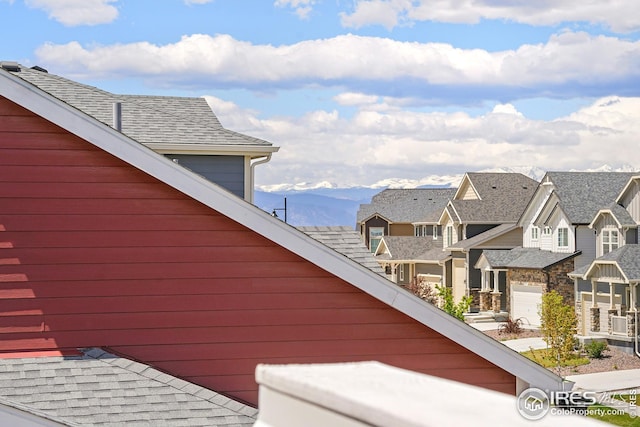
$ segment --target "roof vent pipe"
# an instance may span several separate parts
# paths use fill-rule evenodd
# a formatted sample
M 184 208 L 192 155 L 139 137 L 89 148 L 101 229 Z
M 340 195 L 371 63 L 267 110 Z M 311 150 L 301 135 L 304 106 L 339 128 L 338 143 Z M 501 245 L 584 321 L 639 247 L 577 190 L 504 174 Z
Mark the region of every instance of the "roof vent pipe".
M 122 106 L 121 102 L 114 102 L 113 105 L 113 128 L 120 132 L 122 131 Z

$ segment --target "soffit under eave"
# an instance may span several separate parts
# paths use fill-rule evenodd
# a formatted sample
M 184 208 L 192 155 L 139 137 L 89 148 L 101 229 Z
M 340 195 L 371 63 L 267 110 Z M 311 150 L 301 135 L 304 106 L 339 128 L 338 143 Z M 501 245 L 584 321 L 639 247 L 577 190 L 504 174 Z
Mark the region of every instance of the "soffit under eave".
M 394 224 L 394 222 L 387 218 L 383 215 L 379 213 L 375 213 L 370 215 L 361 221 L 363 223 L 365 223 L 371 220 L 371 219 L 378 218 L 384 220 L 389 225 Z
M 253 159 L 263 157 L 279 151 L 280 147 L 274 146 L 233 145 L 205 144 L 182 144 L 178 143 L 174 144 L 156 143 L 144 143 L 142 144 L 161 154 L 204 155 L 235 156 L 247 156 Z

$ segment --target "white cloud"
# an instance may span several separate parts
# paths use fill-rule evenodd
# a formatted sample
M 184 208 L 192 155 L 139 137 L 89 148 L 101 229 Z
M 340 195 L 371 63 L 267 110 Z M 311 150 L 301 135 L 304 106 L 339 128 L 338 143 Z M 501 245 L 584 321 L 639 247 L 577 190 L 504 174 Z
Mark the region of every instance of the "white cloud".
M 390 29 L 402 22 L 429 21 L 453 23 L 476 23 L 483 19 L 496 20 L 507 20 L 532 25 L 556 25 L 566 22 L 585 22 L 604 25 L 618 32 L 630 32 L 640 30 L 640 16 L 637 12 L 638 5 L 633 1 L 625 0 L 612 0 L 606 1 L 594 0 L 513 1 L 495 0 L 354 0 L 354 11 L 350 14 L 341 13 L 342 25 L 357 28 L 369 25 L 382 25 Z
M 341 93 L 332 99 L 340 105 L 347 106 L 354 106 L 369 105 L 374 104 L 378 101 L 379 97 L 375 95 L 365 95 L 367 94 L 348 92 L 350 93 Z
M 311 12 L 312 12 L 314 4 L 316 3 L 316 0 L 276 0 L 273 4 L 277 7 L 289 7 L 293 9 L 300 19 L 308 19 Z
M 91 25 L 104 24 L 114 21 L 118 16 L 118 9 L 110 3 L 117 3 L 117 0 L 25 0 L 25 4 L 32 8 L 41 9 L 47 12 L 49 17 L 67 26 Z
M 434 43 L 401 42 L 385 38 L 356 36 L 351 34 L 281 46 L 259 45 L 236 40 L 228 35 L 213 36 L 198 34 L 184 37 L 178 42 L 165 45 L 155 45 L 147 42 L 85 47 L 76 42 L 61 45 L 45 44 L 36 51 L 40 62 L 76 77 L 90 74 L 94 77 L 132 75 L 151 78 L 170 84 L 209 87 L 216 85 L 269 88 L 292 88 L 307 84 L 318 86 L 341 86 L 352 92 L 373 92 L 386 97 L 385 89 L 393 82 L 394 96 L 405 97 L 433 96 L 430 87 L 443 86 L 448 97 L 456 96 L 451 87 L 460 87 L 460 97 L 499 97 L 507 95 L 514 99 L 520 96 L 547 96 L 550 90 L 557 97 L 563 97 L 565 92 L 575 96 L 574 86 L 579 86 L 583 96 L 603 95 L 619 91 L 608 86 L 622 84 L 622 90 L 635 91 L 638 86 L 626 84 L 640 78 L 640 42 L 604 36 L 594 36 L 581 32 L 565 32 L 552 36 L 546 44 L 524 45 L 515 50 L 492 52 L 480 49 L 459 49 L 448 44 Z M 475 86 L 475 92 L 468 91 Z
M 213 2 L 215 0 L 184 0 L 184 3 L 188 5 L 197 4 L 205 4 Z
M 258 184 L 266 185 L 286 183 L 330 181 L 342 185 L 371 184 L 383 177 L 391 178 L 418 179 L 442 171 L 470 171 L 518 165 L 537 166 L 546 170 L 583 170 L 598 167 L 605 163 L 620 166 L 636 162 L 633 167 L 640 169 L 640 160 L 629 156 L 637 151 L 637 142 L 640 138 L 640 98 L 609 97 L 601 99 L 569 116 L 550 121 L 531 120 L 510 105 L 497 105 L 484 115 L 473 117 L 463 112 L 442 113 L 425 113 L 400 110 L 380 112 L 370 106 L 364 107 L 351 118 L 344 118 L 334 111 L 316 111 L 299 118 L 274 118 L 258 119 L 254 112 L 247 112 L 232 104 L 211 104 L 224 125 L 232 129 L 266 139 L 281 147 L 270 163 L 258 169 Z

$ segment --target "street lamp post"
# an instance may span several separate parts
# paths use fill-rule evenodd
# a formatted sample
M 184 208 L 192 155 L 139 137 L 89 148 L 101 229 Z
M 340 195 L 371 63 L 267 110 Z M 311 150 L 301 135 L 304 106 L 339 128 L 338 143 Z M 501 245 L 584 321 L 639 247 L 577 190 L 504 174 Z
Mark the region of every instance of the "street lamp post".
M 271 215 L 276 218 L 278 218 L 276 211 L 284 211 L 284 222 L 287 223 L 287 200 L 285 196 L 284 201 L 284 207 L 282 208 L 274 208 Z

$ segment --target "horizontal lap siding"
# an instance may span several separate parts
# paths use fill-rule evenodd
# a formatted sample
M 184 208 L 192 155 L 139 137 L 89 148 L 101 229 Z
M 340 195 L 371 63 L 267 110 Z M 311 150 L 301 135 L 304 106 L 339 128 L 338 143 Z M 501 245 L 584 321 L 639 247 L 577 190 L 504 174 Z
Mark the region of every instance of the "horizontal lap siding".
M 0 352 L 61 350 L 98 346 L 146 362 L 180 377 L 254 404 L 258 403 L 254 371 L 257 363 L 300 363 L 372 360 L 513 393 L 515 378 L 476 355 L 305 260 L 123 162 L 56 127 L 0 99 Z

